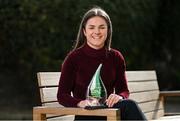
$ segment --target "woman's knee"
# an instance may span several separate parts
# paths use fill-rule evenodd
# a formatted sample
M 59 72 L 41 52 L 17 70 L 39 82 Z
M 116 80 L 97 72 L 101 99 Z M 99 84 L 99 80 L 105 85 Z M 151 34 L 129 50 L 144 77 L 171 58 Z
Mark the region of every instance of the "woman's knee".
M 129 106 L 129 105 L 132 106 L 137 106 L 137 105 L 136 101 L 130 99 L 127 99 L 123 100 L 124 103 Z
M 131 107 L 132 105 L 133 107 L 138 105 L 137 104 L 134 100 L 129 99 L 125 99 L 121 101 L 120 100 L 117 104 L 113 105 L 116 107 L 120 107 L 118 106 L 123 107 L 130 106 Z
M 126 99 L 122 101 L 126 101 L 124 102 L 131 104 L 137 104 L 137 102 L 131 99 Z

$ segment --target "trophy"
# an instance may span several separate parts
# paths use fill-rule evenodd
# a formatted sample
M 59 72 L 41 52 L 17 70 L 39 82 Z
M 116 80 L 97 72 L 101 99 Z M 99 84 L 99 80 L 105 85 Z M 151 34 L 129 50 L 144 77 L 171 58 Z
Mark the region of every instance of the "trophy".
M 100 71 L 102 66 L 102 64 L 100 64 L 97 69 L 91 80 L 90 84 L 89 84 L 87 89 L 86 98 L 89 102 L 89 106 L 87 107 L 91 107 L 98 106 L 96 107 L 104 106 L 107 96 L 107 92 L 102 80 L 100 75 Z

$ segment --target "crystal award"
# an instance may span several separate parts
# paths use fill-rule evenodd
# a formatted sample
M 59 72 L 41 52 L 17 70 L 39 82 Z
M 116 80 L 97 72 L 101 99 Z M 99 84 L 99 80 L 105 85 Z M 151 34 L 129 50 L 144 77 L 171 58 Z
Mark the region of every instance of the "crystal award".
M 86 99 L 89 100 L 89 106 L 99 106 L 104 105 L 107 97 L 107 92 L 102 80 L 100 75 L 100 71 L 102 66 L 102 64 L 100 64 L 97 69 L 91 80 L 89 85 L 88 86 L 86 95 Z

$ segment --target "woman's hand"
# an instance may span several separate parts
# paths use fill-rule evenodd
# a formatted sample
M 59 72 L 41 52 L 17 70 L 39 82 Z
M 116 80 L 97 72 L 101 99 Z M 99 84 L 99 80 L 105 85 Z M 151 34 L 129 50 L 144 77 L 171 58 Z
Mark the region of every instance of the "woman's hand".
M 110 95 L 106 101 L 106 103 L 108 106 L 109 107 L 113 107 L 114 103 L 115 104 L 119 101 L 123 99 L 123 97 L 116 94 L 110 94 Z
M 87 106 L 89 106 L 89 100 L 84 100 L 80 101 L 77 105 L 78 107 L 82 107 L 83 108 Z

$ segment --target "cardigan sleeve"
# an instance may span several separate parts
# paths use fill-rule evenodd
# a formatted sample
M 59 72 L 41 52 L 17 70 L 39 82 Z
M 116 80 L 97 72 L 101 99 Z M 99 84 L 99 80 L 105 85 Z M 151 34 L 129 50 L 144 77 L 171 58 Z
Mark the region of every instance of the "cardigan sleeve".
M 117 64 L 116 69 L 117 73 L 116 74 L 115 91 L 115 93 L 123 97 L 124 98 L 128 98 L 129 96 L 129 91 L 127 83 L 126 72 L 125 74 L 126 68 L 125 61 L 123 56 L 122 55 L 118 50 L 115 57 L 116 59 L 115 58 L 116 62 L 116 66 Z
M 72 53 L 68 54 L 64 61 L 63 65 L 62 63 L 61 74 L 58 88 L 57 97 L 58 102 L 64 106 L 69 107 L 77 107 L 77 105 L 81 100 L 82 99 L 78 99 L 71 96 L 71 92 L 73 88 L 75 77 L 76 79 L 75 75 L 75 71 L 74 60 Z

